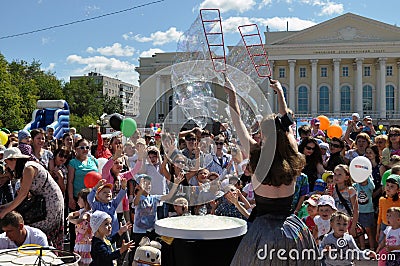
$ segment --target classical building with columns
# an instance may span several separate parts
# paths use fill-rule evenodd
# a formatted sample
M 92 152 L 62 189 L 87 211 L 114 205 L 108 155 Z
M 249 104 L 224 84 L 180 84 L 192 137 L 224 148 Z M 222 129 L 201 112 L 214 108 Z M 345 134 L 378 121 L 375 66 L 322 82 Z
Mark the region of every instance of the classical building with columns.
M 265 32 L 265 46 L 267 50 L 274 79 L 278 79 L 282 83 L 288 105 L 298 116 L 315 116 L 321 114 L 333 117 L 345 117 L 356 111 L 362 116 L 370 115 L 375 119 L 400 119 L 400 96 L 399 92 L 400 80 L 400 28 L 395 26 L 350 13 L 348 13 L 300 31 Z M 175 53 L 161 53 L 149 58 L 140 58 L 140 66 L 136 69 L 140 76 L 141 91 L 140 96 L 140 113 L 150 113 L 151 118 L 162 120 L 174 106 L 170 89 L 169 71 L 142 87 L 143 82 L 154 73 L 172 64 Z M 272 110 L 276 111 L 276 100 L 271 92 L 267 97 Z M 153 106 L 153 111 L 148 110 Z

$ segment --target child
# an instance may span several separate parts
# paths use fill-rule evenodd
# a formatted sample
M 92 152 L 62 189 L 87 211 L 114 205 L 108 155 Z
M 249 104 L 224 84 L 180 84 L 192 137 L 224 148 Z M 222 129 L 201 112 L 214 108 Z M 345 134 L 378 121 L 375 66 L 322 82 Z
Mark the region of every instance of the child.
M 386 228 L 388 224 L 387 215 L 386 217 L 387 210 L 391 207 L 400 207 L 400 202 L 398 193 L 400 192 L 400 175 L 391 175 L 387 178 L 385 188 L 385 195 L 379 199 L 379 208 L 377 224 L 377 228 L 376 241 L 380 244 L 384 237 L 383 233 Z
M 89 221 L 90 211 L 91 209 L 87 197 L 91 190 L 86 188 L 81 190 L 78 194 L 78 199 L 77 203 L 81 209 L 78 211 L 72 212 L 68 215 L 68 219 L 71 223 L 75 224 L 76 230 L 75 228 L 76 237 L 75 242 L 74 251 L 81 256 L 80 265 L 84 266 L 90 264 L 92 260 L 90 255 L 91 247 L 92 230 L 91 230 Z
M 380 244 L 377 251 L 384 249 L 389 253 L 393 255 L 385 257 L 389 259 L 386 261 L 386 265 L 390 266 L 395 265 L 400 265 L 400 207 L 392 207 L 387 210 L 387 215 L 388 225 L 384 232 L 385 236 L 384 240 Z
M 180 198 L 176 198 L 173 203 L 173 206 L 176 213 L 177 214 L 173 216 L 181 216 L 190 215 L 189 211 L 188 200 L 182 197 L 178 197 Z
M 309 228 L 310 232 L 313 232 L 315 225 L 314 219 L 315 217 L 318 213 L 318 203 L 319 199 L 321 196 L 319 194 L 315 194 L 309 197 L 305 202 L 306 207 L 308 215 L 302 219 L 303 221 L 307 226 Z
M 121 257 L 122 254 L 127 251 L 134 247 L 133 241 L 128 242 L 122 241 L 122 245 L 120 249 L 114 250 L 112 244 L 124 233 L 128 231 L 132 226 L 131 224 L 127 224 L 123 226 L 118 230 L 116 234 L 112 235 L 112 219 L 107 213 L 100 211 L 95 211 L 90 218 L 90 225 L 94 233 L 94 236 L 92 240 L 91 252 L 90 252 L 93 260 L 90 266 L 112 266 L 114 265 L 113 261 Z M 108 237 L 111 235 L 111 238 Z
M 333 184 L 333 175 L 334 175 L 332 171 L 325 171 L 322 175 L 322 177 L 321 177 L 324 182 L 326 183 L 326 187 L 327 186 L 331 184 Z
M 313 230 L 313 235 L 317 242 L 319 242 L 323 238 L 325 234 L 329 233 L 331 230 L 330 223 L 330 219 L 333 213 L 337 210 L 334 199 L 331 196 L 327 195 L 323 195 L 319 198 L 318 203 L 318 214 L 320 215 L 315 216 L 314 219 L 315 226 Z
M 119 225 L 116 210 L 119 205 L 126 194 L 127 180 L 123 178 L 121 181 L 121 188 L 119 192 L 115 198 L 112 197 L 112 191 L 113 185 L 105 182 L 107 181 L 104 179 L 99 180 L 99 181 L 89 194 L 87 198 L 92 210 L 94 211 L 99 210 L 106 212 L 112 219 L 112 235 L 116 234 L 119 229 Z
M 362 251 L 358 248 L 353 237 L 347 233 L 347 229 L 350 221 L 350 217 L 346 214 L 339 211 L 331 215 L 330 224 L 333 231 L 326 235 L 321 242 L 320 247 L 324 256 L 325 260 L 325 264 L 328 266 L 333 265 L 353 265 L 353 260 L 357 260 L 371 258 L 376 258 L 376 253 L 368 250 Z
M 329 193 L 334 199 L 337 210 L 348 214 L 352 219 L 349 230 L 350 234 L 355 235 L 356 233 L 356 225 L 358 221 L 359 214 L 357 198 L 357 191 L 353 188 L 348 165 L 340 164 L 335 167 L 334 172 L 334 188 L 330 187 Z M 341 195 L 342 199 L 338 193 L 338 190 Z
M 374 207 L 373 204 L 372 197 L 375 186 L 373 182 L 371 177 L 368 177 L 364 182 L 360 183 L 354 183 L 353 186 L 356 189 L 359 208 L 359 221 L 362 226 L 366 229 L 367 237 L 368 235 L 369 247 L 371 249 L 375 249 L 374 233 L 375 225 Z M 365 236 L 363 235 L 359 237 L 360 248 L 363 250 L 365 249 Z
M 166 201 L 171 199 L 175 192 L 179 184 L 183 181 L 184 177 L 183 173 L 181 173 L 176 177 L 174 178 L 174 182 L 169 194 L 165 195 L 150 195 L 151 187 L 151 177 L 147 175 L 139 175 L 137 179 L 138 186 L 136 186 L 137 192 L 133 204 L 135 208 L 135 213 L 133 231 L 133 236 L 136 244 L 138 244 L 142 238 L 142 237 L 146 236 L 153 240 L 155 236 L 154 230 L 154 226 L 157 219 L 157 206 L 160 201 Z
M 21 151 L 22 154 L 30 156 L 30 160 L 37 161 L 38 161 L 32 152 L 32 148 L 31 143 L 32 141 L 30 133 L 26 130 L 20 130 L 18 133 L 18 143 L 19 141 L 18 147 Z

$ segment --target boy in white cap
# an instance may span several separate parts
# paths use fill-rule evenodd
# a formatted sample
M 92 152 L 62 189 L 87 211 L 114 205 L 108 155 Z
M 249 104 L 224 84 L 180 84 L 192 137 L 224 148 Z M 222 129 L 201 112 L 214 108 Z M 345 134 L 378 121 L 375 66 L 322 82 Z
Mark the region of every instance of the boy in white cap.
M 123 239 L 120 249 L 114 250 L 112 243 L 114 243 L 126 232 L 133 226 L 129 224 L 122 225 L 116 234 L 111 235 L 112 229 L 112 221 L 111 217 L 107 213 L 100 211 L 95 211 L 90 218 L 90 225 L 94 234 L 92 240 L 91 255 L 92 259 L 91 266 L 112 266 L 114 265 L 113 261 L 119 258 L 128 250 L 134 247 L 133 241 L 126 242 Z
M 315 225 L 313 232 L 314 237 L 317 242 L 321 240 L 324 236 L 326 234 L 330 232 L 331 231 L 330 220 L 331 217 L 333 213 L 337 211 L 337 209 L 335 205 L 335 201 L 333 197 L 329 195 L 323 195 L 319 198 L 318 203 L 318 215 L 314 217 L 314 221 Z

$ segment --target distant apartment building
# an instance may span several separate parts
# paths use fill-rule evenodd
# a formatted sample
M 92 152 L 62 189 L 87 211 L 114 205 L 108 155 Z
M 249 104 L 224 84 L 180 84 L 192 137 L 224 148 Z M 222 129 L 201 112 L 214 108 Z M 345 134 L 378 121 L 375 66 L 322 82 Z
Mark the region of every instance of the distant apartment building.
M 84 76 L 71 76 L 69 81 L 76 80 L 82 78 L 93 78 L 96 83 L 102 83 L 102 94 L 111 97 L 118 97 L 121 99 L 123 106 L 123 111 L 126 116 L 131 117 L 137 116 L 139 113 L 139 87 L 132 84 L 127 83 L 115 78 L 109 77 L 96 72 L 91 72 Z

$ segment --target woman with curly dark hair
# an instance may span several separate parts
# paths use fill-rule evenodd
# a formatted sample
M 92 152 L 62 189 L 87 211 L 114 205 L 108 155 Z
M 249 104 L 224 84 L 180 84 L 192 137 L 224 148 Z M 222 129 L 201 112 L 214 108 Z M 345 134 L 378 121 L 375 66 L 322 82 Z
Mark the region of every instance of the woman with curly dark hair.
M 322 174 L 325 170 L 323 166 L 323 162 L 321 150 L 316 139 L 310 137 L 306 137 L 308 138 L 303 139 L 299 147 L 299 152 L 305 155 L 306 160 L 306 164 L 302 172 L 307 175 L 309 183 L 309 190 L 310 192 L 314 190 L 314 185 L 316 180 L 321 177 Z
M 296 180 L 305 164 L 304 156 L 298 153 L 297 144 L 290 128 L 293 120 L 285 101 L 281 84 L 276 80 L 271 80 L 271 87 L 277 95 L 280 115 L 271 115 L 264 118 L 260 123 L 261 131 L 261 144 L 252 139 L 240 117 L 240 111 L 235 88 L 226 77 L 225 84 L 231 110 L 232 121 L 242 145 L 242 151 L 250 154 L 250 169 L 252 173 L 251 181 L 253 186 L 256 204 L 248 220 L 252 225 L 242 240 L 230 265 L 320 265 L 316 255 L 311 259 L 298 257 L 294 260 L 281 260 L 276 256 L 268 256 L 264 259 L 259 258 L 260 250 L 268 254 L 273 250 L 302 250 L 306 249 L 317 255 L 318 251 L 315 241 L 307 227 L 296 215 L 291 214 L 291 206 L 295 189 Z

